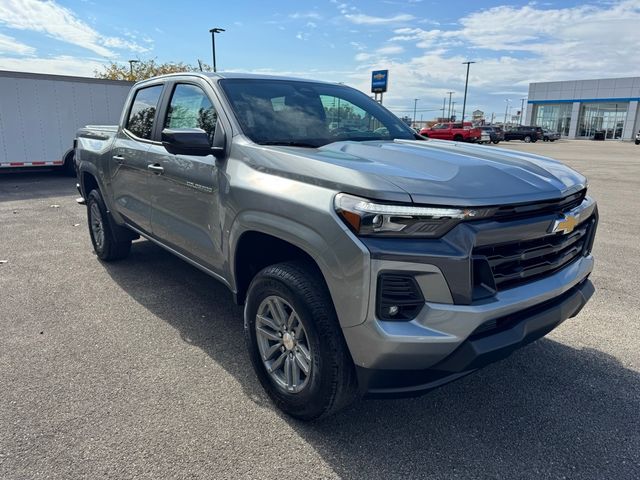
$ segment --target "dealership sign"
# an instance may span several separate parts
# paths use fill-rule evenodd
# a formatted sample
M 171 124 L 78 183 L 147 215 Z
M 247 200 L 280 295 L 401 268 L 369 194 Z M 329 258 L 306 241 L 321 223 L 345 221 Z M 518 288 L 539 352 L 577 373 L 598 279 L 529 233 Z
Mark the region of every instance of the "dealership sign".
M 388 70 L 380 70 L 378 71 L 373 71 L 372 74 L 371 93 L 382 93 L 387 91 L 388 77 Z

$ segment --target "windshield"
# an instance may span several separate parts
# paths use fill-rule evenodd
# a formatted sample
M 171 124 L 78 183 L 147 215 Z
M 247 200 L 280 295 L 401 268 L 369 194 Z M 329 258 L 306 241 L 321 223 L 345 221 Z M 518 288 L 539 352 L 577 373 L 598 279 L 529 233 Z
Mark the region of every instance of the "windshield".
M 309 147 L 317 147 L 337 141 L 391 140 L 396 139 L 417 139 L 417 135 L 404 123 L 362 92 L 340 85 L 284 80 L 238 79 L 224 79 L 219 82 L 229 100 L 244 133 L 255 143 L 266 145 L 287 145 Z

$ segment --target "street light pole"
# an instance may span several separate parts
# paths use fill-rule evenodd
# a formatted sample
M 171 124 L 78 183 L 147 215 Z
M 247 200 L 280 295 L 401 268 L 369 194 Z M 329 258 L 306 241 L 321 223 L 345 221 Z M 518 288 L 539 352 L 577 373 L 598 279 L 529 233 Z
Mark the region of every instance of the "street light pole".
M 509 99 L 505 99 L 506 104 L 504 120 L 504 126 L 506 127 L 509 104 L 512 101 Z
M 130 67 L 130 76 L 133 81 L 134 76 L 133 75 L 133 65 L 134 63 L 138 63 L 140 62 L 139 60 L 131 59 L 132 60 L 128 60 Z
M 445 121 L 445 117 L 446 101 L 446 97 L 443 98 L 442 116 L 442 120 L 443 122 Z
M 464 97 L 463 104 L 462 117 L 461 121 L 464 128 L 464 121 L 466 105 L 467 93 L 468 83 L 470 64 L 475 63 L 477 62 L 468 61 L 461 63 L 467 65 L 466 77 L 465 86 Z
M 225 29 L 219 28 L 213 28 L 209 30 L 212 36 L 212 44 L 213 66 L 213 71 L 216 72 L 217 70 L 216 61 L 215 40 L 215 35 L 216 33 L 220 33 L 225 31 Z
M 415 128 L 416 120 L 416 110 L 418 98 L 415 98 L 414 101 L 414 105 L 413 120 L 413 124 Z
M 452 103 L 452 108 L 451 112 L 450 121 L 452 121 L 451 119 L 455 117 L 455 106 L 456 102 L 454 100 Z
M 526 99 L 526 97 L 522 98 L 521 97 L 521 102 L 520 119 L 520 125 L 524 124 L 523 123 L 522 121 L 524 114 L 524 102 Z
M 456 92 L 452 92 L 452 91 L 446 93 L 449 95 L 448 114 L 448 121 L 451 121 L 451 112 L 452 94 Z

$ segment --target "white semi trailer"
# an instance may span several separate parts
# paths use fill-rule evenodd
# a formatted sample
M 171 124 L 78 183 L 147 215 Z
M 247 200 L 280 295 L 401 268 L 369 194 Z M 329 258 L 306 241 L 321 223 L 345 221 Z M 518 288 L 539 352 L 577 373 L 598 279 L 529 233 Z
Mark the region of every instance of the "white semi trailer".
M 39 167 L 59 167 L 73 174 L 73 139 L 78 128 L 91 124 L 117 124 L 125 101 L 133 82 L 55 75 L 7 71 L 0 71 L 0 169 L 13 169 Z

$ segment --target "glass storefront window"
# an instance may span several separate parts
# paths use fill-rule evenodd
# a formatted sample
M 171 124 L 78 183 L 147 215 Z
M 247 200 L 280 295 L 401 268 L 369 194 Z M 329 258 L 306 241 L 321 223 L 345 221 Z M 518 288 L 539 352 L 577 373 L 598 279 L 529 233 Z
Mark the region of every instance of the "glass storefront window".
M 627 113 L 628 103 L 587 103 L 581 105 L 579 118 L 577 135 L 583 137 L 592 137 L 597 132 L 604 132 L 607 139 L 621 139 L 624 128 L 624 123 Z
M 570 127 L 572 107 L 572 103 L 559 103 L 557 104 L 540 104 L 534 105 L 532 125 L 534 126 L 538 126 L 553 132 L 558 132 L 564 136 L 568 136 Z

